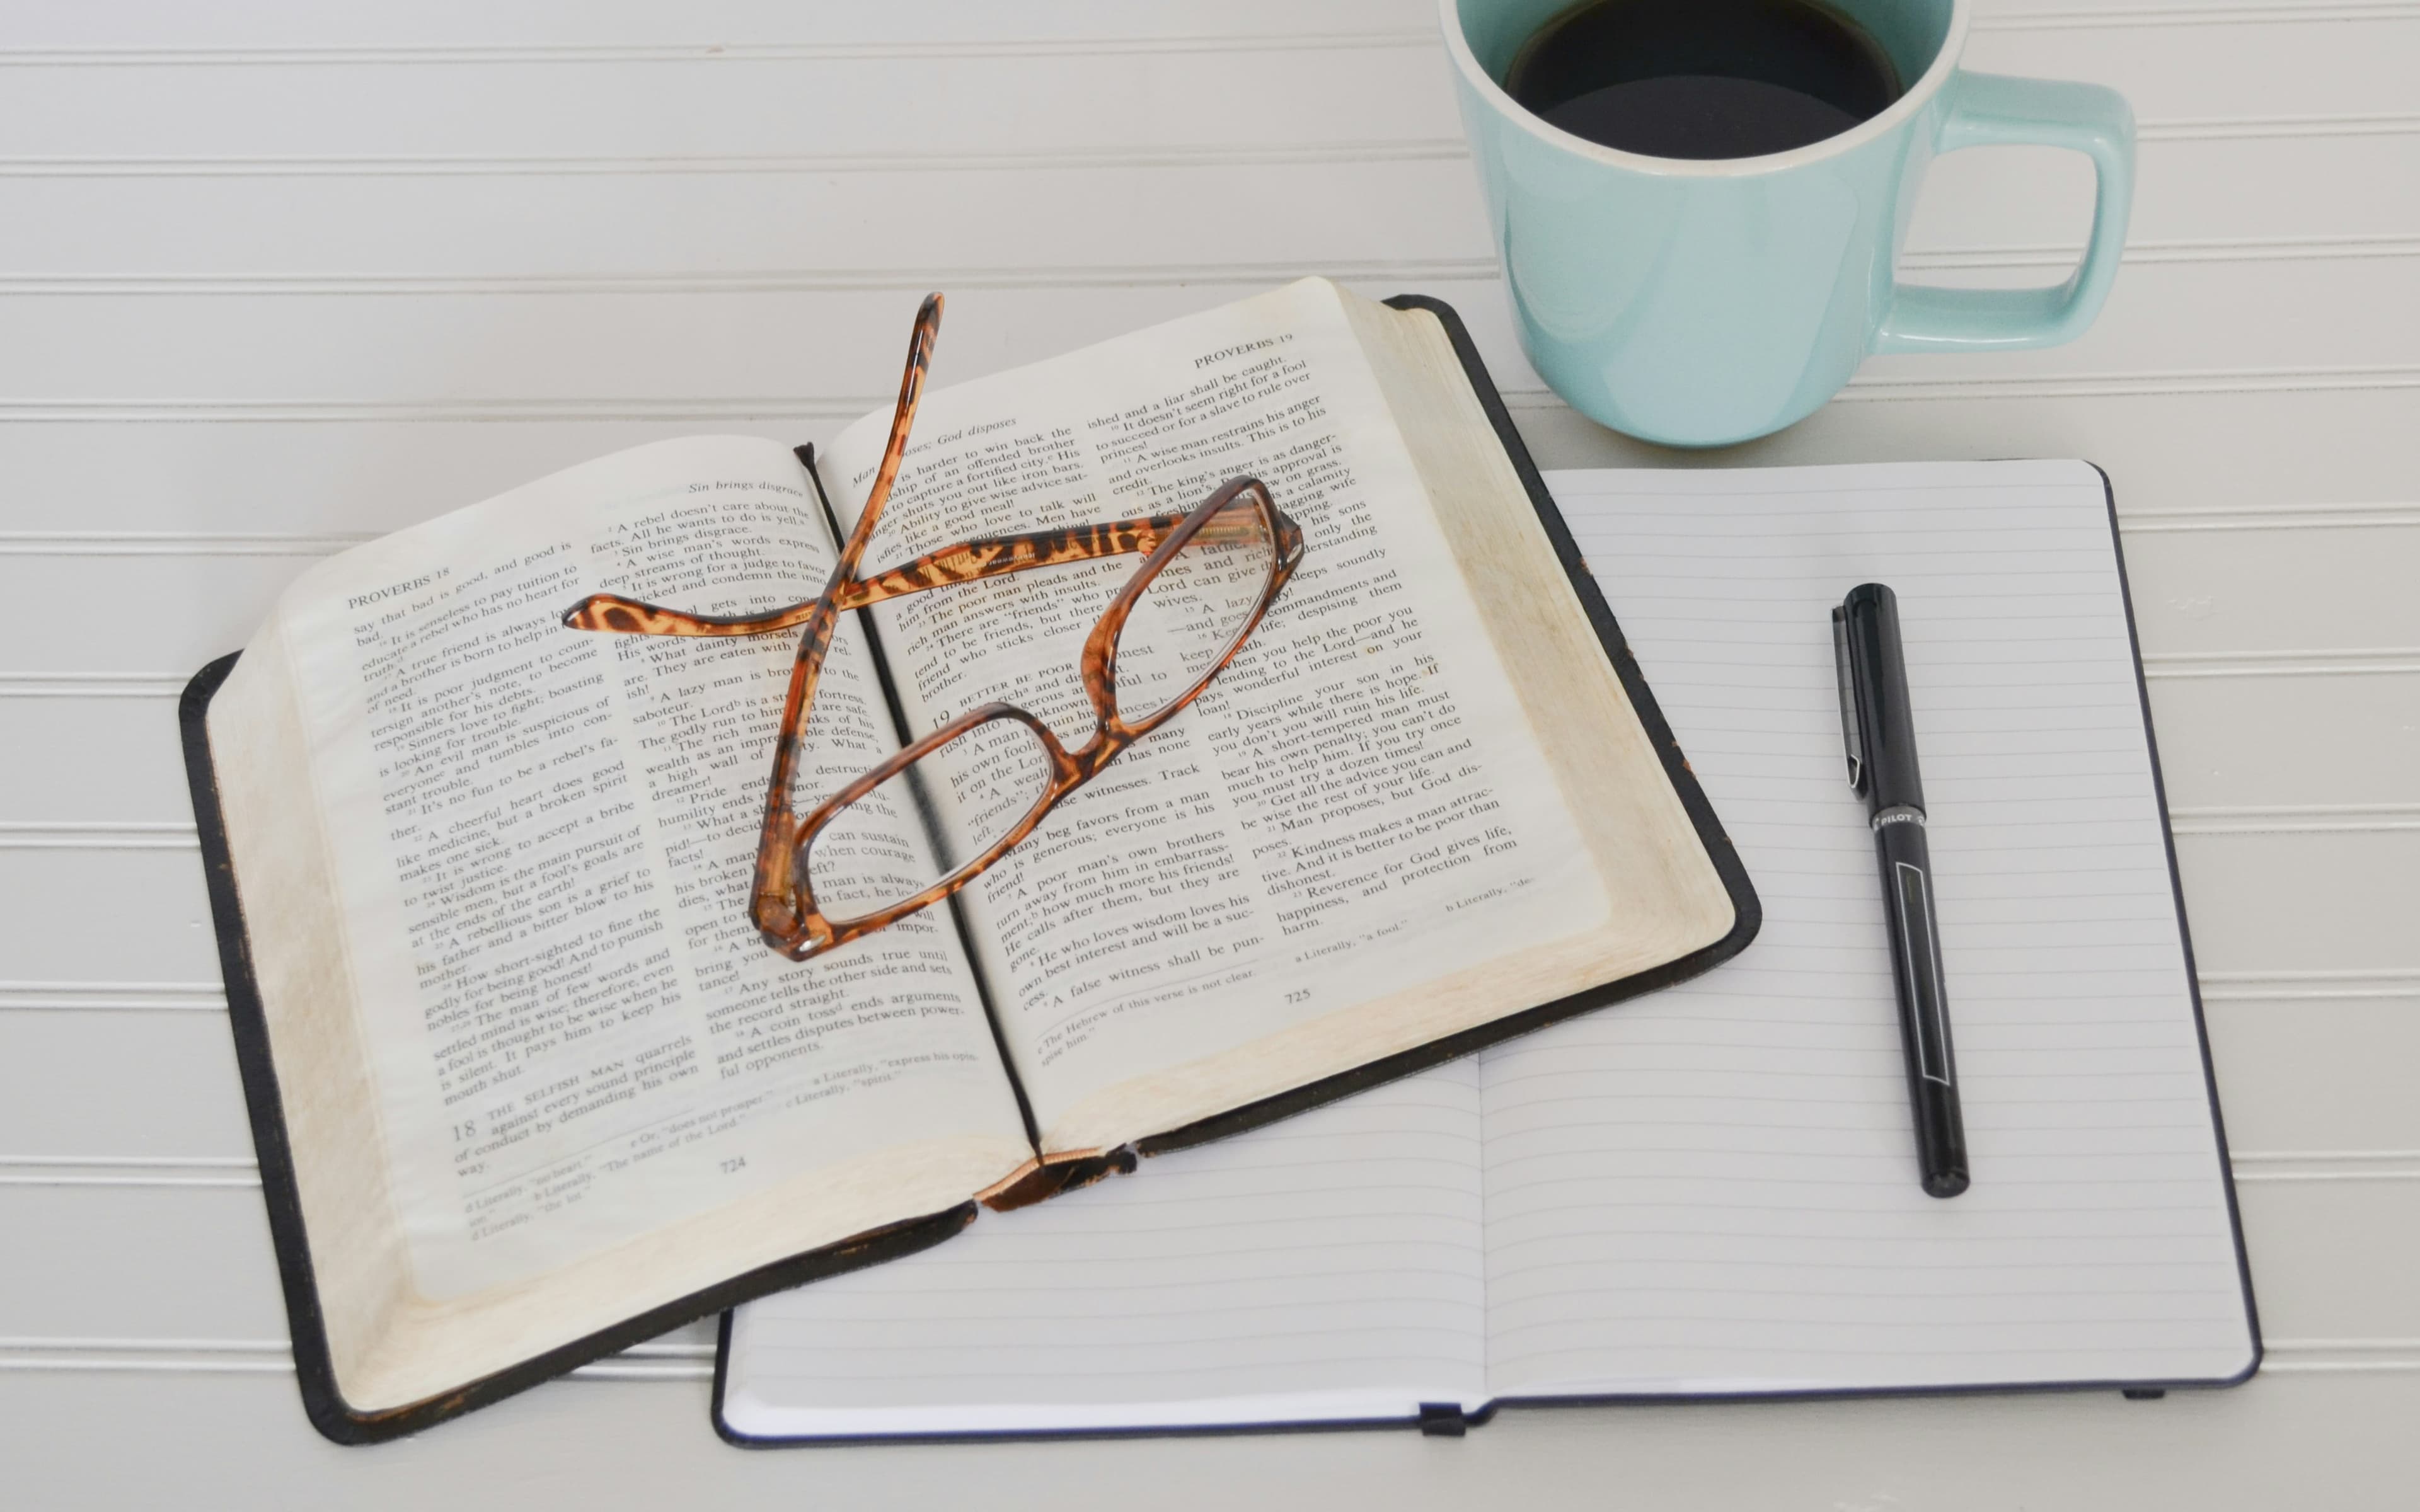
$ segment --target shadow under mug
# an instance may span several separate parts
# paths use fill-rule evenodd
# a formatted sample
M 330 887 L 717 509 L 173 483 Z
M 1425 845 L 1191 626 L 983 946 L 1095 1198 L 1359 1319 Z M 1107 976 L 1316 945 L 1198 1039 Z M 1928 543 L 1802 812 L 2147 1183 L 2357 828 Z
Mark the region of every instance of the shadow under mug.
M 1971 0 L 1826 0 L 1872 34 L 1911 85 L 1888 109 L 1845 132 L 1784 154 L 1702 162 L 1655 158 L 1608 148 L 1552 126 L 1513 101 L 1498 83 L 1523 42 L 1573 0 L 1440 0 L 1443 25 L 1497 248 L 1526 349 L 1541 375 L 1571 406 L 1603 424 L 1642 439 L 1680 446 L 1714 446 L 1763 436 L 1804 418 L 1838 392 L 1869 354 L 2041 347 L 2073 340 L 2097 316 L 2117 272 L 2131 201 L 2134 127 L 2125 99 L 2103 86 L 1967 72 L 1957 66 L 1969 24 Z M 2034 289 L 1956 289 L 1897 283 L 1894 269 L 1926 166 L 1936 154 L 1973 146 L 2043 145 L 2086 153 L 2098 176 L 2093 231 L 2080 265 L 2062 285 Z

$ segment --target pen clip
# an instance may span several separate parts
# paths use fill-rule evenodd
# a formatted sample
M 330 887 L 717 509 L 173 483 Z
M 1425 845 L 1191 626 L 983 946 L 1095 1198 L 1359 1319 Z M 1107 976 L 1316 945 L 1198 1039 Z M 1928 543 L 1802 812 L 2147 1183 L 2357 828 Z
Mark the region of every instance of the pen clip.
M 1849 784 L 1853 792 L 1863 796 L 1866 778 L 1858 717 L 1854 667 L 1850 652 L 1845 607 L 1835 607 L 1830 613 L 1836 657 L 1836 676 L 1838 694 Z

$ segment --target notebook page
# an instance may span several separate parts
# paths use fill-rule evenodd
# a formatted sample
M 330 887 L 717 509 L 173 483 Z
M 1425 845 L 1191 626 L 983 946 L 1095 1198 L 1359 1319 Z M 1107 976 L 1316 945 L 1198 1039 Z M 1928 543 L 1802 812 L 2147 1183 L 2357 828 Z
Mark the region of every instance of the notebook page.
M 2230 1378 L 2254 1360 L 2101 476 L 2080 463 L 2006 463 L 1745 471 L 1550 472 L 1546 480 L 1764 902 L 1763 933 L 1740 960 L 1681 988 L 1490 1051 L 1483 1057 L 1491 1388 L 1498 1396 L 1874 1388 Z M 1918 1190 L 1877 869 L 1864 809 L 1846 787 L 1828 609 L 1866 579 L 1898 592 L 1925 779 L 1952 1034 L 1975 1182 L 1963 1196 L 1937 1201 Z
M 1243 1136 L 1148 1160 L 1141 1172 L 1007 1214 L 983 1214 L 970 1231 L 923 1255 L 769 1297 L 737 1311 L 726 1362 L 723 1421 L 736 1433 L 767 1438 L 1199 1426 L 1413 1417 L 1420 1401 L 1483 1401 L 1477 1069 L 1465 1059 Z

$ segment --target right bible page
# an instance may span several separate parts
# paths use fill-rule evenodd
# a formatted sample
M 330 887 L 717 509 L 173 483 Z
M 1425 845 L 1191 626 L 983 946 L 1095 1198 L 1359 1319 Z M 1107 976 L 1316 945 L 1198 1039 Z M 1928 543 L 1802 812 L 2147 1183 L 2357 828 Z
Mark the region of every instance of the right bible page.
M 1525 996 L 1524 954 L 1604 926 L 1613 909 L 1482 622 L 1335 286 L 1311 280 L 1052 361 L 930 393 L 864 567 L 873 573 L 970 537 L 1186 511 L 1234 475 L 1257 474 L 1308 538 L 1303 563 L 1255 634 L 1201 699 L 1129 749 L 963 895 L 978 957 L 1048 1151 L 1081 1150 L 1158 1133 L 1356 1066 L 1558 994 Z M 874 610 L 912 733 L 996 698 L 1032 709 L 1073 749 L 1094 729 L 1077 669 L 1087 631 L 1143 559 L 1131 555 L 935 588 Z M 888 433 L 885 414 L 857 424 L 818 463 L 845 529 L 853 522 Z
M 1753 471 L 1548 473 L 1547 481 L 1761 894 L 1767 918 L 1759 944 L 1724 971 L 1486 1052 L 1482 1058 L 1491 1391 L 1499 1397 L 1786 1392 L 2238 1380 L 2258 1358 L 2102 479 L 2082 463 L 2031 462 Z M 1951 1026 L 1975 1181 L 1962 1196 L 1937 1201 L 1919 1191 L 1874 853 L 1863 806 L 1847 789 L 1828 614 L 1852 586 L 1874 579 L 1897 591 L 1924 771 Z

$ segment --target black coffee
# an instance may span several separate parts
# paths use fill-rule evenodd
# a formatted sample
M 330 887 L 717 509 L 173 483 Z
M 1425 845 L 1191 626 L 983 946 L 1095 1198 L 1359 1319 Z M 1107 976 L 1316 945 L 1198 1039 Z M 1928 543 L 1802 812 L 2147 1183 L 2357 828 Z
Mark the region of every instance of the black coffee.
M 1673 159 L 1730 159 L 1786 151 L 1838 134 L 1882 112 L 1900 95 L 1902 86 L 1888 54 L 1856 22 L 1811 0 L 1589 0 L 1555 17 L 1523 45 L 1508 71 L 1504 86 L 1518 103 L 1564 131 L 1623 151 Z

